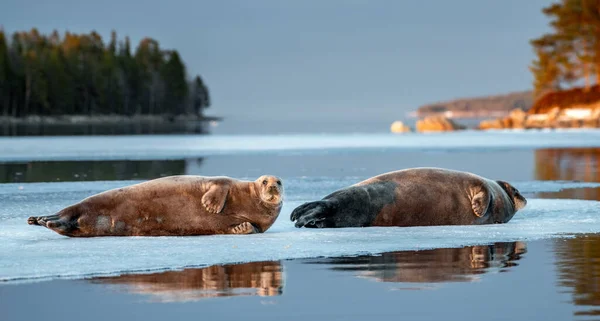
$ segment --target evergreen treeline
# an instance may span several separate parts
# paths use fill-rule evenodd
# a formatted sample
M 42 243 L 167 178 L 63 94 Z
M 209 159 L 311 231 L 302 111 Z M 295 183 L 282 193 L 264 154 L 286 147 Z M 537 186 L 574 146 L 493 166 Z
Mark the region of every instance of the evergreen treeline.
M 535 94 L 540 95 L 547 91 L 558 90 L 580 84 L 586 89 L 590 88 L 592 84 L 600 82 L 600 0 L 561 0 L 542 9 L 543 13 L 551 19 L 552 32 L 531 41 L 537 56 L 530 68 L 534 76 L 534 82 Z
M 9 40 L 4 31 L 0 30 L 0 116 L 21 117 L 31 115 L 76 115 L 117 114 L 121 115 L 160 114 L 169 115 L 192 114 L 202 115 L 203 109 L 209 107 L 210 103 L 208 90 L 198 75 L 191 82 L 187 79 L 185 67 L 177 51 L 161 49 L 157 41 L 149 38 L 142 39 L 133 53 L 129 39 L 118 41 L 116 33 L 112 32 L 110 40 L 106 45 L 96 31 L 89 34 L 75 34 L 66 32 L 63 38 L 55 31 L 49 36 L 41 35 L 35 28 L 28 32 L 15 32 Z

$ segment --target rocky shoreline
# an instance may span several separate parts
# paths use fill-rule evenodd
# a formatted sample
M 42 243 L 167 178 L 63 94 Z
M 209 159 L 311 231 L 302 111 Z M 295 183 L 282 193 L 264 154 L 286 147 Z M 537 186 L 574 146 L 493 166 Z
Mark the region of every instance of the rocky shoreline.
M 467 129 L 467 127 L 463 125 L 457 123 L 448 117 L 436 115 L 437 116 L 429 116 L 424 118 L 417 121 L 414 130 L 409 126 L 400 121 L 393 122 L 390 129 L 392 133 L 406 133 L 415 131 L 418 132 L 435 132 L 454 131 Z
M 553 108 L 544 113 L 528 113 L 520 109 L 514 109 L 507 116 L 481 121 L 477 126 L 470 128 L 462 125 L 447 117 L 439 115 L 426 117 L 417 121 L 414 130 L 400 121 L 393 122 L 390 129 L 392 133 L 421 132 L 430 132 L 453 131 L 468 129 L 481 130 L 504 129 L 547 129 L 570 128 L 600 128 L 600 103 L 593 105 L 588 105 L 576 106 L 562 109 L 558 107 Z
M 528 91 L 513 93 L 505 95 L 465 99 L 427 105 L 419 108 L 416 116 L 421 117 L 417 122 L 415 128 L 415 132 L 446 131 L 451 131 L 467 129 L 467 127 L 456 123 L 451 119 L 461 119 L 465 120 L 476 116 L 488 118 L 468 129 L 479 130 L 502 129 L 547 129 L 570 128 L 600 128 L 600 85 L 597 84 L 588 88 L 576 87 L 564 90 L 548 91 L 534 101 L 532 92 Z M 393 133 L 412 132 L 411 128 L 398 121 L 393 123 L 390 129 Z M 504 114 L 496 114 L 504 110 Z
M 561 109 L 556 106 L 545 113 L 527 113 L 519 109 L 513 110 L 509 115 L 505 117 L 481 122 L 478 128 L 482 130 L 493 129 L 527 129 L 558 128 L 600 128 L 600 104 L 597 106 L 577 106 L 565 109 Z

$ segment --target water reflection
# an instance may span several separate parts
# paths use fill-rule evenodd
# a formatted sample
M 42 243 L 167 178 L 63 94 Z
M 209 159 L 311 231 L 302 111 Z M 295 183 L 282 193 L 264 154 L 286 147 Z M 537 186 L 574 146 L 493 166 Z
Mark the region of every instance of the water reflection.
M 36 136 L 91 135 L 131 135 L 154 134 L 208 134 L 208 122 L 189 121 L 191 122 L 163 122 L 159 123 L 131 122 L 119 124 L 5 124 L 0 124 L 0 136 Z
M 151 179 L 165 176 L 185 174 L 189 168 L 194 168 L 199 167 L 202 163 L 203 159 L 191 159 L 189 160 L 125 161 L 67 161 L 45 162 L 5 163 L 0 163 L 0 183 L 35 182 L 74 181 L 124 180 L 147 179 Z
M 271 262 L 256 262 L 240 264 L 211 266 L 206 268 L 200 268 L 141 275 L 126 275 L 114 277 L 104 277 L 92 279 L 91 283 L 116 285 L 127 292 L 135 294 L 149 295 L 152 302 L 180 302 L 195 301 L 208 298 L 238 296 L 278 296 L 282 294 L 284 285 L 283 276 L 283 269 L 280 262 L 273 261 Z
M 600 316 L 600 235 L 584 235 L 569 239 L 563 239 L 555 241 L 556 264 L 558 269 L 558 277 L 560 285 L 567 288 L 567 290 L 572 296 L 572 301 L 577 307 L 575 315 L 582 316 Z
M 600 148 L 570 148 L 568 149 L 543 149 L 535 151 L 535 178 L 538 180 L 565 180 L 591 182 L 600 182 Z M 548 198 L 564 198 L 573 199 L 600 200 L 600 188 L 589 188 L 587 189 L 570 189 L 552 193 L 538 193 L 535 197 Z
M 480 275 L 493 271 L 504 272 L 510 268 L 518 265 L 516 261 L 520 260 L 522 255 L 526 253 L 526 244 L 522 242 L 503 242 L 490 245 L 472 246 L 461 248 L 446 248 L 429 250 L 389 252 L 378 256 L 365 256 L 322 259 L 310 262 L 312 264 L 327 264 L 332 270 L 357 272 L 358 277 L 370 278 L 380 282 L 420 283 L 459 282 L 471 282 L 477 280 Z

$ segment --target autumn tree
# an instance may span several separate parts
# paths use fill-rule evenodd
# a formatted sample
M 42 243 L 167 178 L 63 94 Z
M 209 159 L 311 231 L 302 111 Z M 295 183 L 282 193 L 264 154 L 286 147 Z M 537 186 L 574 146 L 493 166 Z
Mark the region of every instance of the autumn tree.
M 596 0 L 562 0 L 543 9 L 543 13 L 550 18 L 551 32 L 531 41 L 537 56 L 530 68 L 534 76 L 535 93 L 541 93 L 547 90 L 555 90 L 582 82 L 585 88 L 589 88 L 593 82 L 600 80 L 600 2 Z

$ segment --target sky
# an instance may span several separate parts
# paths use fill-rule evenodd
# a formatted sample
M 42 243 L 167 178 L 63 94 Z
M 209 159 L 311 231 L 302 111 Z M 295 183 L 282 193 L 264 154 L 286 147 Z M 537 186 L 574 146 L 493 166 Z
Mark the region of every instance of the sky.
M 540 10 L 553 2 L 549 0 L 511 0 L 497 1 L 463 0 L 449 1 L 375 0 L 310 0 L 298 1 L 266 0 L 231 0 L 209 1 L 181 0 L 157 1 L 103 0 L 3 0 L 0 22 L 8 33 L 37 27 L 44 34 L 53 30 L 79 32 L 97 31 L 108 39 L 111 30 L 116 30 L 120 38 L 128 35 L 135 44 L 145 36 L 156 38 L 162 47 L 179 51 L 191 75 L 200 74 L 209 88 L 213 104 L 207 114 L 225 117 L 226 121 L 215 130 L 222 133 L 259 132 L 269 129 L 279 132 L 320 131 L 337 128 L 343 131 L 387 131 L 393 119 L 404 119 L 407 113 L 424 104 L 455 98 L 504 93 L 532 88 L 532 77 L 528 67 L 534 57 L 529 40 L 549 31 L 548 21 Z

